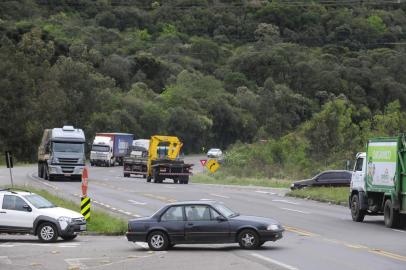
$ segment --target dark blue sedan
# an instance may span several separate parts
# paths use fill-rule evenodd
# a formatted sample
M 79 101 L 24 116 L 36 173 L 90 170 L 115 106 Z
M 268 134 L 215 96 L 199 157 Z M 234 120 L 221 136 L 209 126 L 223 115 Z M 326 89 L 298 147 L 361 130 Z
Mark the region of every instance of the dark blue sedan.
M 275 241 L 281 239 L 284 228 L 278 221 L 269 218 L 250 216 L 243 216 L 231 210 L 222 204 L 214 201 L 192 201 L 188 202 L 181 202 L 169 204 L 163 207 L 150 217 L 129 220 L 128 225 L 128 231 L 126 234 L 128 241 L 139 242 L 147 242 L 151 250 L 165 250 L 177 244 L 197 244 L 220 243 L 238 243 L 243 249 L 254 249 L 259 247 L 267 241 Z

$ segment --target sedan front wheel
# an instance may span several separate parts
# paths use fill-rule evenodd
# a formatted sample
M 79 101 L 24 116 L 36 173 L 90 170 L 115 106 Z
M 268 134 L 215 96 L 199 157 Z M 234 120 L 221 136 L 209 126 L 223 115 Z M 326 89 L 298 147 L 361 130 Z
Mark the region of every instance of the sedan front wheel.
M 241 231 L 238 236 L 238 242 L 241 248 L 248 249 L 255 249 L 259 247 L 260 245 L 259 237 L 257 233 L 253 230 L 249 229 L 244 229 L 246 230 Z

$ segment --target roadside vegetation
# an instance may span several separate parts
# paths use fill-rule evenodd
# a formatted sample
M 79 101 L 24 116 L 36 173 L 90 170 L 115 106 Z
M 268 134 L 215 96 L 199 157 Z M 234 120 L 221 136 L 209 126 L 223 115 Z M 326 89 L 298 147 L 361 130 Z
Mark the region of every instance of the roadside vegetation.
M 335 204 L 348 204 L 349 188 L 347 187 L 311 187 L 303 189 L 294 190 L 287 193 L 286 196 L 296 197 L 314 200 L 324 202 L 329 202 Z
M 237 177 L 294 178 L 307 175 L 326 167 L 339 168 L 358 151 L 362 149 L 367 136 L 399 133 L 406 128 L 404 113 L 406 102 L 406 52 L 404 48 L 406 23 L 406 4 L 380 0 L 376 5 L 367 1 L 348 1 L 343 5 L 304 0 L 292 5 L 291 1 L 221 0 L 96 0 L 92 1 L 76 0 L 53 1 L 23 0 L 21 1 L 0 1 L 0 149 L 13 151 L 17 160 L 35 162 L 37 149 L 44 129 L 71 124 L 84 129 L 89 142 L 96 132 L 110 131 L 134 133 L 138 139 L 157 134 L 174 135 L 181 138 L 186 153 L 195 152 L 212 147 L 228 148 L 233 145 L 227 164 L 230 174 Z
M 113 216 L 103 211 L 91 209 L 91 216 L 90 221 L 87 222 L 87 232 L 92 233 L 104 234 L 109 235 L 124 235 L 127 230 L 127 221 L 123 219 Z M 58 206 L 73 210 L 80 213 L 80 208 L 79 197 L 77 202 L 72 202 L 74 201 L 64 199 L 43 189 L 37 189 L 27 186 L 19 186 L 15 189 L 19 189 L 33 192 L 42 196 Z
M 287 180 L 270 179 L 266 178 L 248 177 L 238 177 L 221 173 L 222 172 L 217 172 L 214 174 L 199 174 L 192 177 L 191 181 L 194 183 L 215 184 L 230 185 L 253 186 L 271 187 L 278 188 L 287 188 L 290 186 L 291 182 Z

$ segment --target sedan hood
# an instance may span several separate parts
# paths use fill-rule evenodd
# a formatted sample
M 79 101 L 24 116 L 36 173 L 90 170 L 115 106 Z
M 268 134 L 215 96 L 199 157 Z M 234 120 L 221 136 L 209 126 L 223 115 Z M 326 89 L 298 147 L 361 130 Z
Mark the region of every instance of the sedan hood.
M 308 184 L 314 181 L 312 180 L 314 179 L 306 179 L 302 180 L 296 181 L 293 183 L 296 185 L 300 184 L 298 185 Z
M 241 221 L 256 222 L 270 225 L 273 224 L 281 224 L 277 220 L 270 218 L 254 216 L 250 216 L 241 215 L 234 217 L 230 218 L 230 219 L 238 221 Z

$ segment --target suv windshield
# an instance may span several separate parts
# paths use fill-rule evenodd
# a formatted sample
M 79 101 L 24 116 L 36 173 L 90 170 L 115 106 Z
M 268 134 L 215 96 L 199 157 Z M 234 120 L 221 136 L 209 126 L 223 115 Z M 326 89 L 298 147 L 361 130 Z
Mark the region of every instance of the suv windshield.
M 37 208 L 51 208 L 56 207 L 56 206 L 44 198 L 40 196 L 35 194 L 30 194 L 32 195 L 25 195 L 24 198 L 28 200 L 31 204 Z
M 53 145 L 53 151 L 56 152 L 68 152 L 79 153 L 83 153 L 84 151 L 84 144 L 82 143 L 70 143 L 54 142 Z
M 227 218 L 238 216 L 239 214 L 233 211 L 225 206 L 221 204 L 217 204 L 213 206 L 225 217 L 229 217 Z
M 92 151 L 103 152 L 109 152 L 109 146 L 93 145 L 92 147 Z

